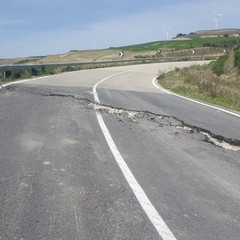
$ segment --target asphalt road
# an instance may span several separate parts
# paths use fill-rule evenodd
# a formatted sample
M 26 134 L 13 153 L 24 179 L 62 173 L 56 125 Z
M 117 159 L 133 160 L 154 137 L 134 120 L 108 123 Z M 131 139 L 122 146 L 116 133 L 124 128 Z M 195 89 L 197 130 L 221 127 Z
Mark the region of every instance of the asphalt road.
M 157 88 L 152 81 L 159 71 L 167 71 L 190 63 L 165 63 L 90 70 L 52 76 L 7 86 L 0 90 L 0 240 L 77 239 L 114 239 L 213 240 L 240 240 L 240 151 L 234 151 L 240 140 L 240 113 L 229 113 L 186 100 Z M 230 143 L 217 145 L 222 139 Z

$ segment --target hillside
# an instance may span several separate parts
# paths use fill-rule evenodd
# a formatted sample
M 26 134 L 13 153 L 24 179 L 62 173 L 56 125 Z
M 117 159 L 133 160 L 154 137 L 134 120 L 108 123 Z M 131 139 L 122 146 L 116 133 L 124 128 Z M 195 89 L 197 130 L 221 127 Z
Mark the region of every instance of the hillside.
M 230 28 L 226 28 L 228 29 L 223 29 L 205 30 L 201 30 L 196 32 L 192 32 L 188 34 L 182 33 L 177 34 L 177 36 L 172 39 L 176 40 L 180 40 L 189 39 L 187 40 L 195 39 L 210 38 L 235 37 L 239 37 L 240 35 L 240 29 Z
M 228 108 L 238 111 L 240 111 L 240 45 L 229 50 L 228 53 L 218 58 L 218 60 L 207 65 L 203 66 L 195 66 L 188 68 L 181 69 L 177 69 L 173 71 L 166 74 L 164 73 L 160 74 L 158 79 L 160 84 L 164 87 L 172 91 L 182 95 L 208 102 Z
M 227 35 L 232 36 L 236 36 L 234 37 L 240 36 L 240 29 L 218 29 L 216 30 L 205 30 L 197 31 L 195 34 L 199 37 L 203 37 L 201 38 L 208 37 L 215 37 Z
M 82 50 L 84 51 L 76 50 L 70 51 L 66 53 L 44 56 L 37 56 L 24 58 L 6 59 L 0 59 L 0 64 L 28 64 L 72 62 L 95 62 L 116 60 L 119 59 L 119 51 L 124 51 L 125 54 L 123 59 L 146 58 L 157 57 L 187 56 L 192 55 L 192 49 L 196 49 L 196 55 L 205 56 L 219 56 L 223 54 L 223 48 L 230 48 L 239 43 L 240 43 L 240 29 L 223 29 L 221 30 L 213 30 L 199 31 L 187 35 L 185 34 L 181 34 L 173 40 L 163 41 L 158 41 L 146 43 L 127 46 L 113 47 L 108 49 L 92 50 Z M 175 41 L 180 40 L 182 41 Z

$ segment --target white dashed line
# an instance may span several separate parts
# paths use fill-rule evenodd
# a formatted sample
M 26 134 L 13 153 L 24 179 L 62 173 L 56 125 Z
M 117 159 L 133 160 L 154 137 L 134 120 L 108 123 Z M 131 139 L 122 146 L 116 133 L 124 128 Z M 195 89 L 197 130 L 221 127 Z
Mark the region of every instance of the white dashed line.
M 165 223 L 164 221 L 150 201 L 144 191 L 135 178 L 131 171 L 128 167 L 112 138 L 106 125 L 100 113 L 101 112 L 96 112 L 97 119 L 101 129 L 107 142 L 110 149 L 123 174 L 128 183 L 135 195 L 140 204 L 148 217 L 154 226 L 160 236 L 164 240 L 177 240 L 173 234 Z M 100 103 L 96 89 L 99 84 L 106 80 L 110 78 L 125 73 L 123 72 L 116 74 L 107 77 L 103 79 L 94 85 L 93 90 L 94 98 L 96 102 Z

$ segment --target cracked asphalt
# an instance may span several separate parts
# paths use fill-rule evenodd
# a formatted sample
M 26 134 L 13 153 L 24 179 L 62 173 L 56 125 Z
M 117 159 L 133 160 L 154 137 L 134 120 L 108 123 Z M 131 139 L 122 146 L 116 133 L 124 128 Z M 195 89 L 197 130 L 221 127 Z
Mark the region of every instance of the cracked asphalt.
M 8 86 L 0 90 L 0 216 L 0 239 L 20 239 L 24 240 L 47 239 L 162 239 L 158 234 L 137 200 L 114 159 L 98 124 L 95 111 L 100 112 L 115 143 L 131 171 L 162 218 L 178 240 L 223 239 L 238 240 L 240 235 L 240 121 L 237 117 L 184 100 L 163 92 L 152 85 L 152 78 L 161 70 L 169 70 L 189 63 L 172 63 L 170 64 L 154 64 L 113 68 L 83 71 L 53 76 L 38 80 Z M 99 81 L 119 71 L 124 73 L 108 79 L 99 85 L 97 90 L 101 104 L 95 103 L 91 88 Z

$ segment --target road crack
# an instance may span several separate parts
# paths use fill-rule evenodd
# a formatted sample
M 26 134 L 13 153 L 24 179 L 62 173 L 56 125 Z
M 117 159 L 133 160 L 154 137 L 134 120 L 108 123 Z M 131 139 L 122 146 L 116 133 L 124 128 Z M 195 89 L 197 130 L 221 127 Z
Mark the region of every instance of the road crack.
M 196 126 L 187 123 L 173 116 L 169 116 L 160 114 L 153 113 L 148 111 L 143 111 L 131 110 L 120 108 L 116 108 L 112 106 L 109 106 L 91 102 L 90 104 L 95 110 L 109 113 L 114 115 L 121 119 L 124 117 L 130 119 L 133 123 L 138 121 L 136 120 L 146 119 L 149 121 L 156 123 L 160 127 L 167 127 L 165 126 L 174 127 L 177 129 L 182 129 L 190 134 L 201 134 L 203 137 L 203 141 L 207 142 L 219 147 L 229 150 L 236 151 L 240 151 L 240 140 L 237 139 L 227 138 L 223 136 L 215 134 L 209 130 Z
M 189 124 L 184 121 L 173 116 L 171 116 L 155 113 L 149 111 L 135 110 L 122 108 L 118 108 L 113 106 L 104 104 L 100 104 L 94 101 L 87 98 L 61 91 L 52 90 L 36 87 L 10 85 L 6 87 L 1 89 L 0 92 L 10 93 L 8 92 L 28 93 L 48 97 L 55 97 L 66 98 L 71 99 L 76 101 L 85 107 L 97 111 L 104 113 L 113 115 L 118 118 L 119 121 L 124 121 L 122 120 L 127 119 L 131 121 L 131 123 L 136 123 L 144 119 L 151 122 L 151 123 L 155 123 L 158 127 L 173 127 L 177 129 L 181 129 L 190 134 L 199 134 L 202 136 L 200 139 L 213 145 L 219 147 L 229 150 L 236 151 L 240 151 L 240 140 L 238 139 L 228 138 L 214 133 L 209 130 L 193 125 Z

